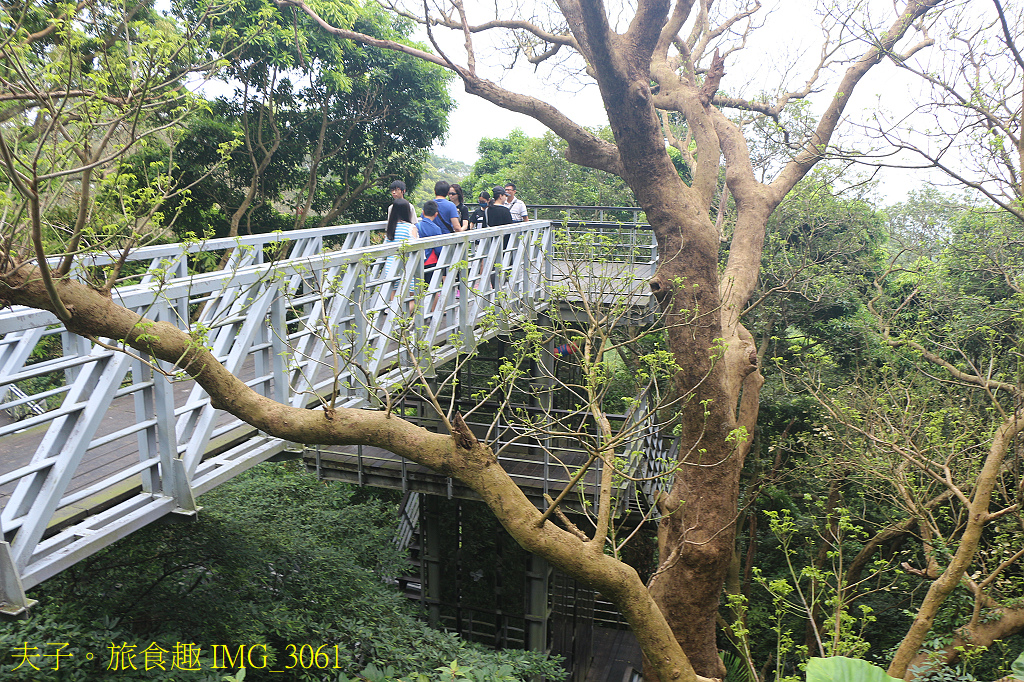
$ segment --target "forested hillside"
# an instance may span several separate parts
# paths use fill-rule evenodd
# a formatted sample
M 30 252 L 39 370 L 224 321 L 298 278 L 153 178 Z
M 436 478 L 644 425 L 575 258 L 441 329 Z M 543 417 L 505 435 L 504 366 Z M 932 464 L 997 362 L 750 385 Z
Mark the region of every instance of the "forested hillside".
M 454 660 L 483 679 L 525 679 L 538 674 L 560 679 L 559 666 L 531 652 L 494 652 L 430 628 L 417 617 L 415 606 L 398 592 L 391 580 L 406 570 L 405 559 L 394 545 L 397 498 L 365 489 L 321 482 L 294 465 L 267 464 L 201 498 L 203 507 L 199 521 L 151 526 L 52 580 L 35 592 L 40 601 L 28 620 L 8 622 L 0 629 L 1 670 L 4 680 L 219 680 L 243 667 L 245 680 L 353 680 L 371 665 L 393 678 L 423 674 L 429 679 Z M 16 654 L 27 641 L 39 649 L 27 659 Z M 65 644 L 57 670 L 53 667 L 59 642 Z
M 615 206 L 635 206 L 636 202 L 627 186 L 619 177 L 605 172 L 571 163 L 566 158 L 567 144 L 551 132 L 539 138 L 528 137 L 517 129 L 504 138 L 483 138 L 478 147 L 478 159 L 463 182 L 469 196 L 475 197 L 483 190 L 489 191 L 495 186 L 504 186 L 508 180 L 516 183 L 519 198 L 532 205 Z M 611 132 L 606 129 L 595 133 L 608 137 Z

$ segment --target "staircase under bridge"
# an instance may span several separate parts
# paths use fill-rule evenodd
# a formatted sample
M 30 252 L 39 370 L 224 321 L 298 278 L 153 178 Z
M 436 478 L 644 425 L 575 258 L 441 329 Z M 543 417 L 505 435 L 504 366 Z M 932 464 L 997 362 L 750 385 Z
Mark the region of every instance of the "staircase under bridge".
M 397 392 L 402 416 L 439 429 L 439 416 L 428 401 L 406 390 L 414 377 L 443 384 L 460 358 L 472 357 L 481 343 L 513 338 L 526 320 L 573 309 L 566 300 L 584 295 L 579 281 L 601 300 L 619 299 L 641 324 L 652 315 L 645 286 L 658 258 L 651 231 L 633 222 L 545 220 L 389 245 L 381 245 L 383 222 L 146 247 L 130 254 L 127 281 L 112 292 L 115 301 L 147 318 L 170 322 L 202 339 L 226 367 L 262 395 L 296 407 L 319 409 L 326 405 L 379 410 Z M 195 516 L 196 497 L 265 460 L 301 456 L 325 477 L 441 495 L 446 498 L 474 497 L 457 483 L 388 453 L 367 448 L 314 450 L 275 438 L 212 406 L 206 392 L 171 365 L 120 351 L 118 340 L 91 341 L 66 331 L 51 313 L 11 307 L 0 312 L 0 611 L 15 615 L 31 605 L 25 591 L 137 529 L 167 516 Z M 538 505 L 565 486 L 580 454 L 570 444 L 523 437 L 517 425 L 484 405 L 468 423 L 494 446 L 501 463 Z M 659 437 L 640 402 L 620 419 L 632 420 L 634 439 L 623 449 L 644 485 L 624 482 L 622 500 L 639 500 L 665 482 L 655 476 L 674 460 L 673 444 Z M 458 408 L 470 411 L 472 376 L 448 397 Z M 424 253 L 439 246 L 443 252 L 433 273 L 423 272 Z M 110 264 L 110 258 L 94 256 L 79 260 L 80 273 Z M 536 414 L 557 414 L 556 403 L 520 405 Z M 487 372 L 472 362 L 462 362 L 460 372 Z M 581 506 L 597 478 L 584 478 Z M 223 269 L 202 271 L 222 256 L 228 260 Z M 585 277 L 570 262 L 591 261 Z M 563 283 L 575 277 L 576 289 Z

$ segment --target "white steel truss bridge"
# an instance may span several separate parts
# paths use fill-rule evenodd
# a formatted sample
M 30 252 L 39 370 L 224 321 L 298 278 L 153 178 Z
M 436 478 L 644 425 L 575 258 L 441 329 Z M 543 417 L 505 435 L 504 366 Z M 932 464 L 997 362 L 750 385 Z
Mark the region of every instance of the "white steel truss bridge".
M 560 269 L 550 256 L 555 235 L 570 242 L 602 228 L 536 220 L 527 223 L 389 245 L 379 244 L 382 222 L 228 239 L 199 241 L 141 248 L 129 256 L 135 276 L 113 292 L 114 301 L 151 319 L 170 322 L 201 336 L 226 367 L 262 395 L 296 407 L 317 407 L 329 396 L 335 406 L 376 409 L 380 392 L 407 380 L 410 365 L 430 370 L 508 330 L 552 303 L 550 283 Z M 66 331 L 50 313 L 18 307 L 0 310 L 0 612 L 17 615 L 31 605 L 24 591 L 141 527 L 169 515 L 195 515 L 197 496 L 267 459 L 289 457 L 299 447 L 268 435 L 213 407 L 206 392 L 192 381 L 177 377 L 173 367 L 112 349 L 120 342 L 105 338 L 100 345 Z M 652 274 L 657 256 L 651 233 L 608 223 L 618 263 L 642 283 Z M 667 445 L 650 433 L 634 449 L 655 448 L 659 454 L 634 463 L 645 472 L 668 460 Z M 230 262 L 222 269 L 195 275 L 195 260 L 227 253 Z M 424 277 L 424 253 L 440 246 L 443 252 L 432 276 Z M 80 268 L 103 268 L 111 259 L 93 256 L 78 263 Z

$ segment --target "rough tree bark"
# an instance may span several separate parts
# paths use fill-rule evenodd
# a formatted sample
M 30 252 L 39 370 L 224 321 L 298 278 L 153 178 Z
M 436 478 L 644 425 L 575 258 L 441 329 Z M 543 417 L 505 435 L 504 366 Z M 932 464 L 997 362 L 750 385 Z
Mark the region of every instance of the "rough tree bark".
M 1005 639 L 1024 630 L 1024 608 L 1008 608 L 992 602 L 988 607 L 992 618 L 983 622 L 975 617 L 968 624 L 957 630 L 951 642 L 937 651 L 921 651 L 910 661 L 908 669 L 918 668 L 924 671 L 938 662 L 948 665 L 956 663 L 960 658 L 961 652 L 977 647 L 991 647 L 996 641 Z

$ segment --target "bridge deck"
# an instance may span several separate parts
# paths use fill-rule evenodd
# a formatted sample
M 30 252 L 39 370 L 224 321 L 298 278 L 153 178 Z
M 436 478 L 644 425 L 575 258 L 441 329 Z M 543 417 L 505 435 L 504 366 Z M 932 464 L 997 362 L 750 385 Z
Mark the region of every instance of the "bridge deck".
M 113 476 L 139 462 L 139 445 L 136 439 L 114 437 L 137 426 L 138 422 L 133 395 L 121 395 L 110 402 L 94 438 L 102 443 L 89 449 L 83 456 L 65 492 L 65 496 L 72 497 L 100 488 L 80 500 L 62 507 L 51 521 L 44 536 L 49 536 L 67 526 L 140 492 L 142 488 L 142 473 L 137 473 L 115 485 L 103 485 Z M 15 471 L 30 464 L 49 428 L 49 422 L 10 432 L 0 439 L 0 475 Z M 230 414 L 221 412 L 214 423 L 216 436 L 210 439 L 204 457 L 216 455 L 257 435 L 256 429 L 233 418 Z M 175 405 L 184 405 L 195 386 L 195 381 L 179 381 L 173 385 Z M 0 508 L 6 504 L 17 486 L 16 480 L 0 487 Z M 0 410 L 0 428 L 9 427 L 16 429 L 19 422 L 6 411 Z M 251 361 L 240 376 L 250 379 L 255 375 Z
M 342 446 L 307 449 L 302 457 L 307 466 L 323 478 L 379 487 L 476 500 L 480 497 L 456 479 L 449 478 L 383 449 L 366 446 Z M 518 456 L 508 455 L 499 457 L 500 465 L 536 505 L 544 507 L 543 494 L 554 497 L 569 484 L 572 471 L 586 463 L 587 457 L 582 453 L 557 453 L 562 466 L 551 466 L 540 453 L 522 452 Z M 570 497 L 567 505 L 570 511 L 582 512 L 581 495 L 593 499 L 597 492 L 598 469 L 593 470 L 585 476 L 575 497 Z

